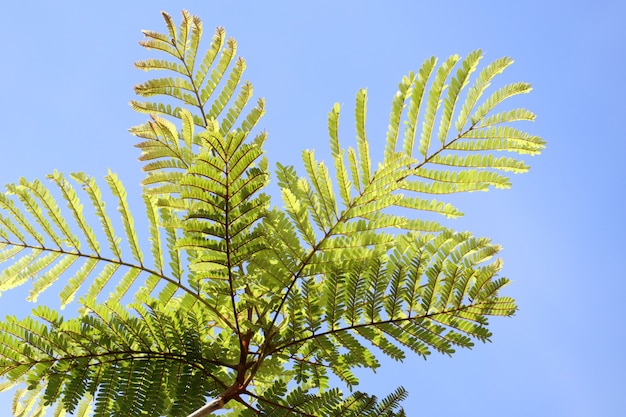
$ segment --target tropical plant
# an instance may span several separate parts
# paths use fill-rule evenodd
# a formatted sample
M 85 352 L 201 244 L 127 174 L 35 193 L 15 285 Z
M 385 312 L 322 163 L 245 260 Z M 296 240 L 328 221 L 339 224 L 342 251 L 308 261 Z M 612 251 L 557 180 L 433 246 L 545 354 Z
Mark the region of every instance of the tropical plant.
M 199 55 L 202 27 L 200 19 L 183 10 L 180 26 L 164 12 L 167 33 L 144 31 L 143 47 L 164 53 L 167 59 L 148 59 L 135 63 L 139 69 L 167 71 L 166 77 L 150 79 L 134 88 L 140 97 L 159 97 L 161 101 L 132 101 L 133 109 L 149 115 L 149 121 L 133 128 L 144 165 L 143 196 L 148 231 L 137 230 L 122 182 L 109 172 L 104 189 L 84 173 L 48 175 L 52 185 L 22 179 L 0 195 L 0 292 L 32 282 L 31 302 L 56 281 L 65 283 L 59 294 L 61 305 L 77 305 L 77 313 L 70 318 L 39 304 L 28 318 L 10 317 L 0 323 L 0 372 L 4 390 L 22 383 L 14 396 L 14 416 L 41 416 L 51 407 L 55 416 L 205 416 L 218 411 L 227 416 L 402 416 L 403 387 L 380 399 L 358 391 L 344 395 L 335 385 L 357 386 L 354 368 L 377 369 L 381 355 L 401 362 L 409 352 L 426 357 L 433 351 L 447 354 L 489 339 L 488 316 L 512 316 L 517 309 L 513 299 L 499 293 L 509 281 L 500 275 L 499 247 L 486 239 L 443 226 L 431 213 L 453 218 L 463 214 L 446 199 L 447 194 L 510 187 L 508 174 L 528 171 L 528 166 L 512 154 L 538 154 L 544 146 L 543 140 L 508 125 L 512 122 L 534 120 L 533 113 L 525 109 L 499 110 L 506 99 L 532 90 L 528 83 L 511 83 L 486 94 L 493 79 L 513 62 L 501 57 L 476 73 L 483 54 L 476 50 L 463 59 L 455 55 L 440 63 L 429 57 L 418 70 L 403 77 L 393 100 L 383 156 L 372 159 L 365 126 L 367 93 L 361 89 L 355 97 L 356 144 L 346 149 L 337 138 L 341 107 L 335 103 L 327 117 L 332 167 L 316 159 L 313 151 L 302 152 L 303 177 L 292 166 L 278 163 L 274 172 L 283 202 L 276 205 L 264 191 L 270 182 L 270 167 L 262 149 L 267 135 L 256 127 L 264 112 L 264 100 L 250 104 L 254 89 L 242 79 L 246 63 L 236 55 L 237 44 L 218 27 L 206 52 Z M 118 205 L 116 219 L 103 201 Z

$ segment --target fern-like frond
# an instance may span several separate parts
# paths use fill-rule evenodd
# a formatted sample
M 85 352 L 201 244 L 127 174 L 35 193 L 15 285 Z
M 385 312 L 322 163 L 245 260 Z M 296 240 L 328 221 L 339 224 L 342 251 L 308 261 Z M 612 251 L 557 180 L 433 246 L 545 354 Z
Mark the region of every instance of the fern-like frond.
M 0 324 L 0 375 L 18 380 L 24 369 L 29 369 L 28 384 L 39 389 L 19 399 L 20 410 L 28 408 L 23 399 L 37 399 L 40 408 L 46 404 L 58 403 L 69 412 L 85 410 L 88 406 L 82 403 L 84 396 L 93 396 L 95 415 L 138 416 L 148 412 L 152 415 L 177 415 L 183 409 L 185 415 L 200 406 L 205 395 L 215 395 L 223 390 L 228 380 L 228 357 L 212 356 L 223 351 L 216 340 L 208 337 L 200 328 L 210 328 L 210 316 L 197 309 L 176 312 L 159 310 L 153 303 L 146 307 L 136 306 L 134 316 L 112 303 L 96 305 L 92 300 L 83 300 L 90 313 L 76 319 L 64 320 L 53 311 L 41 306 L 34 311 L 35 318 L 19 320 L 12 318 Z
M 288 391 L 285 383 L 280 379 L 262 393 L 250 395 L 255 399 L 256 409 L 250 408 L 237 415 L 244 417 L 249 417 L 261 414 L 282 417 L 292 416 L 311 417 L 358 417 L 362 416 L 371 417 L 400 417 L 405 415 L 399 403 L 407 397 L 407 391 L 400 387 L 382 399 L 358 391 L 348 396 L 344 396 L 340 390 L 336 389 L 321 392 L 317 392 L 308 388 L 300 387 Z
M 383 162 L 372 172 L 365 126 L 367 97 L 364 89 L 357 94 L 355 110 L 357 141 L 356 148 L 342 148 L 338 136 L 339 106 L 335 104 L 328 118 L 330 142 L 337 183 L 328 182 L 330 175 L 325 165 L 315 160 L 312 152 L 302 153 L 307 178 L 299 178 L 291 168 L 279 165 L 278 177 L 286 209 L 301 237 L 314 248 L 320 235 L 332 236 L 359 219 L 368 221 L 370 216 L 395 206 L 457 217 L 463 213 L 448 202 L 424 197 L 471 191 L 485 191 L 491 187 L 508 188 L 511 182 L 505 172 L 525 172 L 529 168 L 522 160 L 499 152 L 537 154 L 544 146 L 542 139 L 506 125 L 513 122 L 533 119 L 534 115 L 523 108 L 493 114 L 499 104 L 512 96 L 530 91 L 527 83 L 514 83 L 498 89 L 481 104 L 480 99 L 496 75 L 502 72 L 511 62 L 508 58 L 495 61 L 480 72 L 476 80 L 471 79 L 482 57 L 481 51 L 473 51 L 465 60 L 453 55 L 438 67 L 434 58 L 428 59 L 416 74 L 412 73 L 404 77 L 394 98 Z M 396 150 L 399 134 L 399 123 L 404 119 L 406 125 L 401 153 Z M 401 228 L 410 223 L 400 216 L 388 225 L 392 228 Z M 470 118 L 472 125 L 465 130 L 451 133 L 452 124 L 464 126 Z M 418 150 L 413 149 L 421 120 L 421 129 Z M 339 205 L 333 193 L 337 187 L 343 207 Z M 440 226 L 435 224 L 426 226 L 436 231 Z M 438 141 L 430 141 L 436 134 Z
M 189 210 L 185 212 L 186 219 L 178 224 L 187 234 L 177 242 L 178 248 L 193 249 L 207 252 L 208 256 L 200 256 L 193 265 L 213 264 L 230 269 L 241 265 L 249 259 L 251 255 L 262 247 L 255 227 L 267 210 L 268 198 L 260 193 L 267 184 L 266 162 L 262 158 L 262 152 L 259 144 L 243 144 L 244 134 L 232 135 L 223 139 L 217 139 L 218 132 L 204 136 L 214 151 L 200 154 L 181 181 L 181 198 L 190 202 Z
M 7 186 L 8 192 L 0 194 L 0 261 L 2 268 L 0 279 L 0 291 L 4 292 L 28 282 L 33 282 L 29 300 L 36 301 L 39 295 L 60 279 L 64 279 L 65 283 L 59 294 L 62 307 L 71 302 L 79 292 L 95 298 L 106 288 L 112 288 L 111 299 L 121 300 L 141 278 L 147 280 L 153 291 L 161 281 L 173 286 L 175 291 L 189 292 L 180 269 L 177 252 L 173 248 L 174 240 L 163 240 L 159 229 L 160 215 L 153 198 L 145 197 L 152 240 L 152 263 L 145 260 L 124 187 L 114 174 L 110 173 L 106 176 L 108 188 L 118 206 L 119 220 L 124 230 L 125 240 L 115 230 L 113 217 L 109 214 L 102 191 L 94 179 L 80 173 L 72 174 L 73 184 L 60 173 L 56 172 L 48 176 L 56 188 L 49 188 L 37 180 L 30 182 L 24 179 Z M 94 217 L 86 217 L 82 201 L 86 197 Z M 102 249 L 100 241 L 108 242 L 108 249 Z M 164 259 L 170 259 L 170 268 L 164 267 Z M 123 255 L 126 250 L 130 251 L 130 256 Z M 112 283 L 113 278 L 118 278 L 117 284 Z M 93 223 L 100 223 L 99 228 Z
M 501 266 L 499 259 L 489 263 L 489 259 L 498 253 L 499 248 L 483 238 L 476 238 L 467 233 L 458 233 L 447 230 L 436 234 L 420 234 L 412 233 L 396 238 L 394 249 L 386 256 L 363 257 L 359 260 L 344 259 L 331 262 L 323 279 L 304 278 L 291 289 L 285 313 L 289 326 L 284 328 L 281 341 L 272 352 L 288 354 L 298 366 L 294 368 L 308 376 L 317 367 L 329 370 L 350 385 L 358 382 L 348 370 L 356 366 L 377 367 L 377 362 L 361 341 L 366 341 L 386 355 L 398 360 L 406 357 L 401 347 L 423 356 L 429 355 L 433 351 L 450 354 L 458 347 L 472 347 L 474 338 L 485 342 L 491 336 L 487 328 L 487 315 L 512 315 L 516 308 L 511 298 L 499 296 L 498 292 L 508 281 L 497 276 Z
M 191 148 L 198 143 L 192 126 L 213 131 L 213 124 L 217 124 L 221 136 L 226 137 L 237 130 L 245 136 L 253 130 L 264 112 L 264 100 L 259 100 L 255 106 L 245 112 L 253 93 L 252 85 L 242 79 L 245 68 L 245 61 L 236 55 L 237 45 L 234 39 L 227 39 L 223 28 L 217 28 L 207 52 L 198 60 L 198 49 L 202 39 L 203 29 L 200 19 L 183 10 L 181 23 L 178 28 L 169 14 L 162 12 L 169 34 L 162 34 L 151 31 L 144 31 L 147 40 L 140 42 L 145 48 L 159 50 L 170 56 L 167 60 L 149 59 L 135 63 L 137 68 L 145 70 L 162 70 L 173 72 L 175 76 L 150 79 L 135 87 L 136 94 L 145 97 L 165 97 L 178 105 L 167 104 L 160 102 L 144 102 L 132 101 L 131 105 L 136 111 L 151 114 L 153 121 L 132 128 L 131 133 L 144 140 L 137 145 L 142 151 L 141 160 L 152 161 L 144 168 L 149 174 L 144 183 L 150 185 L 161 183 L 177 184 L 183 171 L 189 167 L 191 154 L 197 152 Z M 166 121 L 165 117 L 182 120 L 181 135 L 170 121 Z M 157 193 L 168 192 L 163 188 L 154 190 Z
M 455 54 L 438 67 L 434 58 L 427 59 L 417 73 L 411 73 L 404 77 L 393 100 L 383 164 L 395 157 L 399 135 L 399 125 L 404 118 L 405 127 L 402 153 L 416 160 L 405 160 L 403 168 L 410 171 L 395 180 L 400 182 L 400 189 L 423 194 L 444 194 L 470 191 L 485 190 L 492 186 L 507 189 L 510 185 L 509 177 L 493 171 L 525 172 L 528 168 L 524 162 L 509 154 L 538 154 L 545 145 L 542 139 L 507 125 L 514 122 L 534 120 L 534 114 L 526 109 L 515 109 L 496 112 L 500 104 L 513 96 L 529 92 L 531 86 L 526 83 L 512 83 L 499 88 L 481 103 L 481 98 L 497 75 L 513 62 L 507 57 L 495 61 L 480 71 L 475 81 L 471 78 L 482 58 L 481 51 L 474 51 L 463 60 Z M 362 168 L 370 161 L 362 159 L 365 154 L 364 129 L 365 90 L 357 93 L 357 152 L 350 148 L 345 151 L 340 147 L 337 135 L 338 107 L 329 114 L 329 130 L 331 138 L 331 147 L 335 160 L 336 173 L 346 206 L 350 206 L 346 193 L 347 176 L 342 155 L 347 154 L 351 182 L 359 193 L 367 186 L 363 180 L 366 171 Z M 446 165 L 446 171 L 432 169 L 429 165 Z M 418 131 L 420 136 L 417 152 L 414 148 Z M 416 209 L 421 210 L 426 206 L 420 204 Z M 460 61 L 460 65 L 455 74 L 454 69 Z M 434 206 L 425 210 L 437 211 Z M 452 132 L 453 121 L 457 131 Z M 495 154 L 506 151 L 509 155 Z M 472 155 L 459 155 L 460 151 Z M 438 141 L 431 140 L 436 134 Z

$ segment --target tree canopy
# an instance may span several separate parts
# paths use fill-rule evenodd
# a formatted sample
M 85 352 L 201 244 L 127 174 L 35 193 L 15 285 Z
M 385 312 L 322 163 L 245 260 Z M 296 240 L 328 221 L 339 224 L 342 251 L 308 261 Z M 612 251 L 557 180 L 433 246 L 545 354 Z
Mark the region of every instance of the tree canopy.
M 357 91 L 354 108 L 355 142 L 346 147 L 338 138 L 341 105 L 335 104 L 327 115 L 331 163 L 317 160 L 313 149 L 302 152 L 303 174 L 284 161 L 271 168 L 263 147 L 269 135 L 258 126 L 266 107 L 263 99 L 253 101 L 253 86 L 242 78 L 247 63 L 237 55 L 237 43 L 217 27 L 207 50 L 200 49 L 203 30 L 201 19 L 184 11 L 179 25 L 165 12 L 166 33 L 145 30 L 142 46 L 165 57 L 137 61 L 136 68 L 163 74 L 134 87 L 141 100 L 131 101 L 132 108 L 150 118 L 132 130 L 144 169 L 143 210 L 130 206 L 121 180 L 110 172 L 102 184 L 84 173 L 49 174 L 46 182 L 22 179 L 0 195 L 0 292 L 32 282 L 31 302 L 59 279 L 65 284 L 59 294 L 61 305 L 78 305 L 78 315 L 66 318 L 58 311 L 39 304 L 27 318 L 9 317 L 0 323 L 0 390 L 17 386 L 13 410 L 15 417 L 42 416 L 51 407 L 55 416 L 204 416 L 217 411 L 229 416 L 401 416 L 406 391 L 400 387 L 382 399 L 356 390 L 345 394 L 336 384 L 357 388 L 356 368 L 377 369 L 383 356 L 402 362 L 409 355 L 426 357 L 433 352 L 449 354 L 490 338 L 489 316 L 512 316 L 517 308 L 513 299 L 500 292 L 510 281 L 501 275 L 500 247 L 486 238 L 454 230 L 437 219 L 463 215 L 447 198 L 450 194 L 510 187 L 510 174 L 529 170 L 519 155 L 537 155 L 544 147 L 543 140 L 511 125 L 535 119 L 531 110 L 502 106 L 508 98 L 531 91 L 528 82 L 511 83 L 494 89 L 490 85 L 513 61 L 505 56 L 481 67 L 482 51 L 440 60 L 433 57 L 402 78 L 393 97 L 383 155 L 372 155 L 366 130 L 367 90 Z M 148 230 L 135 227 L 136 216 L 146 216 Z M 279 197 L 267 194 L 271 180 L 281 189 Z

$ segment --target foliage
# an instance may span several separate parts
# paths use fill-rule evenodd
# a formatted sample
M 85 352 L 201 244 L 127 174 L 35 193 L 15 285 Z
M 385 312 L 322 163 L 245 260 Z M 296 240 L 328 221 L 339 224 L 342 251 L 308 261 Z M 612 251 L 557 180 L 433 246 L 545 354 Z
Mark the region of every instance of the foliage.
M 358 91 L 355 104 L 356 144 L 345 148 L 337 138 L 341 107 L 335 104 L 327 116 L 332 165 L 317 160 L 312 150 L 302 152 L 303 177 L 291 165 L 276 164 L 275 174 L 283 202 L 275 205 L 264 192 L 270 181 L 270 167 L 263 150 L 266 132 L 257 132 L 265 101 L 252 102 L 253 86 L 241 80 L 246 64 L 236 53 L 237 45 L 218 27 L 206 53 L 200 54 L 201 20 L 183 11 L 180 27 L 164 12 L 167 33 L 144 31 L 143 47 L 164 53 L 167 59 L 148 59 L 135 64 L 140 69 L 167 73 L 135 87 L 137 95 L 158 101 L 132 101 L 133 109 L 149 115 L 149 121 L 133 128 L 146 174 L 142 187 L 148 231 L 137 229 L 133 219 L 142 214 L 129 206 L 123 185 L 113 172 L 105 177 L 105 189 L 85 173 L 48 175 L 52 185 L 22 179 L 0 195 L 0 292 L 32 281 L 31 302 L 56 281 L 62 280 L 61 305 L 78 304 L 80 313 L 70 319 L 45 306 L 37 306 L 29 318 L 10 317 L 0 323 L 0 371 L 5 389 L 25 382 L 27 389 L 17 390 L 13 410 L 15 416 L 40 416 L 51 406 L 55 415 L 138 416 L 201 416 L 225 407 L 228 416 L 404 416 L 400 402 L 407 394 L 402 387 L 381 399 L 356 391 L 347 396 L 330 386 L 333 375 L 351 388 L 358 384 L 354 368 L 377 369 L 381 355 L 400 361 L 410 352 L 426 358 L 432 351 L 449 354 L 490 338 L 487 317 L 514 315 L 515 301 L 499 292 L 510 281 L 498 275 L 503 264 L 496 256 L 500 248 L 488 240 L 444 227 L 431 213 L 457 218 L 462 212 L 445 199 L 448 194 L 510 187 L 509 173 L 528 171 L 526 164 L 511 154 L 539 154 L 544 141 L 509 125 L 513 122 L 534 120 L 534 114 L 526 109 L 500 110 L 503 100 L 531 91 L 528 83 L 511 83 L 488 93 L 492 80 L 513 62 L 505 57 L 478 69 L 483 54 L 476 50 L 463 59 L 455 55 L 442 62 L 430 57 L 418 70 L 403 77 L 394 96 L 384 152 L 379 162 L 372 158 L 365 127 L 367 91 Z M 108 199 L 118 207 L 115 217 L 103 202 Z

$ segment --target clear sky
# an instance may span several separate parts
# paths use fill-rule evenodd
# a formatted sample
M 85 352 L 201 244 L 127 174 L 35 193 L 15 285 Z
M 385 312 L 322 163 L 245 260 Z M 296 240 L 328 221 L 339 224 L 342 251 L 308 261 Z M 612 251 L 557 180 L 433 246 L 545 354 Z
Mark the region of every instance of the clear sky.
M 392 98 L 401 77 L 433 55 L 443 58 L 481 48 L 488 62 L 506 54 L 517 61 L 500 80 L 532 82 L 535 91 L 515 103 L 535 111 L 538 121 L 523 127 L 549 141 L 544 155 L 527 160 L 532 167 L 530 173 L 514 177 L 512 189 L 465 195 L 458 201 L 467 216 L 449 225 L 492 238 L 504 246 L 505 275 L 515 281 L 506 291 L 517 299 L 521 310 L 513 319 L 492 320 L 493 341 L 449 357 L 433 355 L 427 362 L 412 356 L 402 364 L 387 361 L 377 374 L 363 375 L 360 389 L 384 396 L 401 384 L 411 393 L 404 405 L 409 416 L 625 416 L 626 408 L 625 308 L 622 292 L 626 292 L 624 198 L 626 139 L 625 107 L 626 3 L 619 1 L 505 0 L 445 1 L 271 1 L 265 2 L 136 0 L 108 2 L 22 0 L 2 3 L 0 33 L 0 153 L 0 184 L 14 182 L 21 176 L 40 179 L 55 168 L 64 172 L 83 171 L 102 178 L 110 167 L 126 184 L 129 194 L 138 194 L 141 174 L 134 142 L 126 129 L 145 120 L 129 108 L 134 85 L 146 77 L 131 64 L 146 55 L 137 43 L 141 29 L 164 30 L 160 10 L 168 11 L 178 20 L 181 7 L 201 17 L 208 35 L 220 24 L 239 42 L 239 51 L 249 63 L 246 78 L 254 84 L 256 95 L 267 99 L 267 114 L 261 124 L 269 133 L 268 156 L 272 162 L 298 162 L 301 149 L 314 148 L 322 155 L 327 153 L 326 115 L 335 101 L 344 105 L 344 142 L 353 139 L 351 115 L 356 90 L 369 88 L 369 137 L 382 148 Z M 0 314 L 26 315 L 31 309 L 19 291 L 0 297 Z M 0 415 L 8 415 L 12 394 L 0 394 Z

